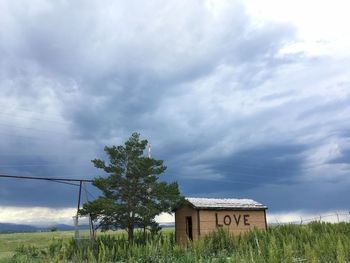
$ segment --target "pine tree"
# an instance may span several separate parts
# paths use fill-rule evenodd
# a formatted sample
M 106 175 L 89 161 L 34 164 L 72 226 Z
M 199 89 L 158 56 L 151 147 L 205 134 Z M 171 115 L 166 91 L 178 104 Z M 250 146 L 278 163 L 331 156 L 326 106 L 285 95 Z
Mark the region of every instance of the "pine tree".
M 162 160 L 158 160 L 144 156 L 144 152 L 148 143 L 147 140 L 140 140 L 140 135 L 134 132 L 124 145 L 108 147 L 104 149 L 109 159 L 108 165 L 104 160 L 98 159 L 92 160 L 94 166 L 105 171 L 110 176 L 94 178 L 93 185 L 101 190 L 103 195 L 96 200 L 85 204 L 79 214 L 90 214 L 104 230 L 121 228 L 127 230 L 128 234 L 128 240 L 133 242 L 133 236 L 135 225 L 145 229 L 149 227 L 153 229 L 158 228 L 157 224 L 154 220 L 155 216 L 163 212 L 170 212 L 182 199 L 176 182 L 170 184 L 158 181 L 158 175 L 162 174 L 166 169 Z

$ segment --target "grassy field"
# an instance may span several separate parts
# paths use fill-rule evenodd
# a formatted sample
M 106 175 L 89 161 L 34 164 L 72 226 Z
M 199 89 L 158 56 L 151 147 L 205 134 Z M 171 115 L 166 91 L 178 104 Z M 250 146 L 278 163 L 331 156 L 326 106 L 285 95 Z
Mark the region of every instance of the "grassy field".
M 74 231 L 59 231 L 57 232 L 48 232 L 26 233 L 20 233 L 0 234 L 0 259 L 7 257 L 12 256 L 17 248 L 23 245 L 34 245 L 40 248 L 45 248 L 51 242 L 55 240 L 59 240 L 61 239 L 66 240 L 70 239 L 74 237 Z
M 1 262 L 90 262 L 150 262 L 165 262 L 173 263 L 180 262 L 184 263 L 197 262 L 225 262 L 284 263 L 302 262 L 307 263 L 350 263 L 350 223 L 343 223 L 333 224 L 314 222 L 307 225 L 287 225 L 270 228 L 266 231 L 253 230 L 243 235 L 234 237 L 223 231 L 219 231 L 196 242 L 190 242 L 186 248 L 179 247 L 175 243 L 173 230 L 166 230 L 156 236 L 137 234 L 134 244 L 128 244 L 125 235 L 120 232 L 101 234 L 92 242 L 88 240 L 82 240 L 78 246 L 72 238 L 75 233 L 69 232 L 7 234 L 0 234 L 0 250 L 2 254 Z M 19 249 L 15 247 L 26 245 Z
M 27 246 L 31 245 L 41 249 L 47 248 L 48 244 L 63 240 L 65 242 L 67 242 L 73 238 L 74 238 L 74 231 L 56 231 L 54 232 L 42 232 L 20 233 L 0 233 L 0 260 L 8 259 L 9 257 L 13 256 L 17 248 L 23 246 Z M 97 236 L 102 236 L 106 235 L 113 236 L 126 236 L 126 232 L 121 230 L 118 231 L 97 232 Z M 86 238 L 90 235 L 88 230 L 81 230 L 80 234 L 82 238 Z M 162 230 L 163 233 L 173 232 L 175 230 L 172 228 L 167 228 Z

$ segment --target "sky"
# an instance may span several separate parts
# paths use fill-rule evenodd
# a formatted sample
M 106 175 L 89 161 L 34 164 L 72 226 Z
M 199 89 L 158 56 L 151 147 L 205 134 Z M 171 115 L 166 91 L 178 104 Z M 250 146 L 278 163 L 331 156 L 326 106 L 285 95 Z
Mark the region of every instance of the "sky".
M 103 151 L 104 145 L 122 145 L 133 132 L 138 132 L 152 144 L 152 157 L 164 160 L 168 170 L 160 178 L 169 182 L 178 181 L 182 195 L 192 197 L 251 198 L 268 206 L 268 217 L 288 219 L 340 211 L 349 211 L 350 162 L 350 31 L 349 2 L 344 0 L 322 1 L 300 1 L 257 0 L 235 1 L 216 0 L 172 1 L 94 1 L 2 0 L 0 6 L 0 173 L 11 175 L 90 179 L 103 174 L 90 163 L 93 158 L 105 158 Z M 70 221 L 75 212 L 78 192 L 77 186 L 40 181 L 18 180 L 0 178 L 0 222 L 19 222 Z M 91 200 L 100 194 L 88 183 L 82 201 Z

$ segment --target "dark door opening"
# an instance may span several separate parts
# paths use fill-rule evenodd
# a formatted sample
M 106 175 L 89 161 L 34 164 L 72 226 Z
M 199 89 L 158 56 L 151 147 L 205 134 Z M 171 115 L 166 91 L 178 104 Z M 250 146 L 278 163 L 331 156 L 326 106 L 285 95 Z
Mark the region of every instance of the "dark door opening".
M 193 240 L 192 227 L 192 217 L 186 217 L 186 231 L 187 235 L 190 240 Z

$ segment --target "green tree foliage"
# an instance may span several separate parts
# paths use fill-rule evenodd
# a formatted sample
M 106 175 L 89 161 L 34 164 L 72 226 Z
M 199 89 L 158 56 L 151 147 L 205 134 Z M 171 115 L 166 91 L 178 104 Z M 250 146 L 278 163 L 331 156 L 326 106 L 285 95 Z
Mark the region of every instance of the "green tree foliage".
M 148 144 L 147 140 L 140 140 L 140 135 L 134 132 L 124 145 L 108 147 L 104 149 L 109 159 L 108 165 L 104 160 L 98 159 L 92 160 L 94 166 L 105 171 L 110 176 L 94 178 L 93 185 L 101 190 L 103 194 L 96 200 L 84 204 L 83 208 L 80 212 L 81 215 L 90 214 L 93 221 L 98 222 L 98 226 L 104 230 L 120 228 L 128 231 L 128 240 L 132 241 L 135 226 L 157 230 L 159 225 L 154 221 L 154 217 L 162 212 L 170 212 L 182 199 L 180 195 L 177 183 L 169 183 L 158 181 L 158 175 L 162 174 L 166 169 L 162 160 L 158 160 L 144 156 L 144 152 Z

